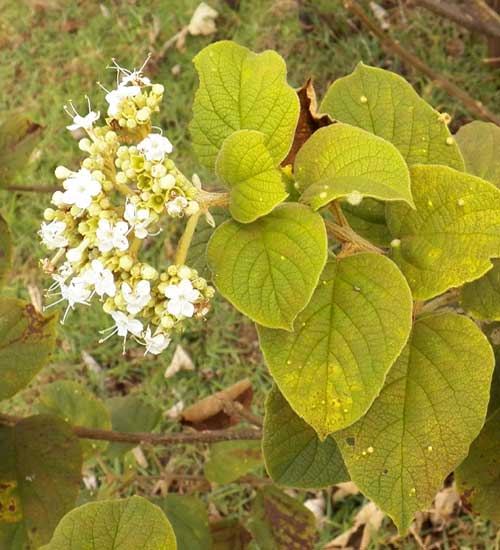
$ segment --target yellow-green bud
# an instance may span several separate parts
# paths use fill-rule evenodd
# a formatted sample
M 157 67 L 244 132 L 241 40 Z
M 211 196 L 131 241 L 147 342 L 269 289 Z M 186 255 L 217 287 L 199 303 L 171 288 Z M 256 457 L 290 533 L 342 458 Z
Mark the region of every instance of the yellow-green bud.
M 191 276 L 191 269 L 187 266 L 183 265 L 178 268 L 178 276 L 182 279 L 189 279 Z
M 151 169 L 151 173 L 153 177 L 157 178 L 161 178 L 165 175 L 167 171 L 164 165 L 160 164 L 155 164 Z
M 167 175 L 161 178 L 159 182 L 162 189 L 167 190 L 172 189 L 175 185 L 176 181 L 174 176 L 170 174 L 167 174 Z
M 113 189 L 113 185 L 109 180 L 105 180 L 102 184 L 103 189 L 105 192 L 109 192 Z
M 156 83 L 152 86 L 151 90 L 153 94 L 158 95 L 158 96 L 163 94 L 164 92 L 164 86 L 160 84 Z
M 70 177 L 73 173 L 73 172 L 63 166 L 57 166 L 54 173 L 57 179 L 65 179 Z
M 170 329 L 174 326 L 175 322 L 172 318 L 173 317 L 167 316 L 166 315 L 161 318 L 161 326 L 166 329 Z
M 53 220 L 55 215 L 55 211 L 51 208 L 46 208 L 43 215 L 45 220 L 49 221 Z
M 136 117 L 136 118 L 139 123 L 143 123 L 148 121 L 151 115 L 151 111 L 149 107 L 143 107 L 137 112 Z
M 132 129 L 136 128 L 137 124 L 136 120 L 132 119 L 128 119 L 126 124 L 127 128 Z
M 130 271 L 131 275 L 135 278 L 137 278 L 139 277 L 141 272 L 141 268 L 140 265 L 136 264 L 135 264 Z
M 178 269 L 176 265 L 171 265 L 167 268 L 167 272 L 171 277 L 177 275 L 177 273 Z
M 125 173 L 120 171 L 120 172 L 117 173 L 115 177 L 118 184 L 126 184 L 128 180 L 128 179 Z
M 90 146 L 91 148 L 92 143 L 89 138 L 84 138 L 79 141 L 79 149 L 86 152 L 90 151 Z
M 155 269 L 151 266 L 147 264 L 144 264 L 141 269 L 141 276 L 145 279 L 149 280 L 153 280 L 157 278 L 158 277 L 158 273 L 156 269 Z
M 119 267 L 124 270 L 126 271 L 130 271 L 134 263 L 134 262 L 133 258 L 129 255 L 126 254 L 119 259 Z

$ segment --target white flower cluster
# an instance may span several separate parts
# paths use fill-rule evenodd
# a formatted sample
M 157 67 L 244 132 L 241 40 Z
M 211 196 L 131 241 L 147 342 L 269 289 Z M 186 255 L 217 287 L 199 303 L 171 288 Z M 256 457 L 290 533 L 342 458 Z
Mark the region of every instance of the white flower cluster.
M 53 208 L 46 209 L 40 231 L 41 240 L 48 249 L 55 251 L 54 257 L 43 261 L 44 269 L 51 274 L 54 281 L 47 294 L 56 298 L 48 307 L 65 301 L 67 305 L 62 321 L 77 304 L 89 305 L 95 297 L 112 319 L 112 326 L 104 330 L 102 341 L 116 334 L 124 339 L 124 346 L 129 335 L 145 346 L 147 353 L 160 354 L 169 344 L 173 331 L 181 331 L 187 318 L 204 318 L 214 291 L 196 271 L 185 265 L 172 265 L 163 273 L 137 258 L 145 237 L 157 235 L 163 218 L 189 216 L 198 212 L 198 188 L 181 173 L 169 157 L 173 147 L 166 137 L 152 132 L 151 115 L 158 110 L 164 87 L 153 83 L 139 71 L 129 72 L 117 66 L 118 75 L 117 89 L 107 92 L 108 115 L 105 126 L 94 126 L 101 116 L 91 110 L 84 116 L 79 115 L 71 103 L 67 112 L 73 119 L 68 130 L 84 130 L 88 136 L 80 140 L 79 146 L 87 155 L 76 172 L 60 166 L 56 170 L 56 177 L 62 181 L 63 190 L 55 192 L 52 197 Z

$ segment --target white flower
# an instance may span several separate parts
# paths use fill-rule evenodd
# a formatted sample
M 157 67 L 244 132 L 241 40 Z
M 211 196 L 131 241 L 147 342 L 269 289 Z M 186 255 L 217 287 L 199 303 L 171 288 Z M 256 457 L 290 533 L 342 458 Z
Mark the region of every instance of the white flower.
M 168 313 L 179 319 L 193 316 L 195 308 L 193 304 L 200 296 L 199 291 L 193 288 L 191 281 L 184 278 L 178 285 L 169 285 L 165 290 L 165 295 L 169 300 L 167 306 Z
M 137 148 L 144 156 L 149 161 L 154 161 L 161 162 L 164 158 L 165 154 L 171 153 L 173 149 L 171 142 L 165 137 L 158 134 L 150 134 L 138 144 Z
M 110 332 L 98 342 L 102 343 L 115 334 L 124 338 L 123 347 L 123 352 L 125 352 L 125 346 L 128 333 L 138 336 L 142 333 L 143 327 L 142 323 L 138 320 L 128 316 L 124 312 L 114 311 L 110 313 L 110 314 L 115 324 L 107 329 L 100 332 L 103 333 Z
M 127 282 L 122 283 L 121 288 L 122 295 L 127 305 L 126 308 L 129 313 L 133 315 L 138 313 L 146 306 L 150 299 L 150 283 L 146 280 L 142 280 L 136 285 L 134 291 Z
M 151 223 L 149 210 L 146 208 L 137 208 L 134 204 L 129 202 L 125 205 L 124 217 L 128 222 L 133 229 L 135 237 L 139 239 L 145 239 L 148 235 L 147 226 Z
M 88 130 L 92 128 L 94 122 L 98 120 L 100 116 L 99 112 L 90 111 L 87 115 L 83 116 L 83 117 L 77 114 L 73 116 L 73 124 L 67 126 L 66 128 L 71 131 L 74 131 L 80 129 Z
M 160 332 L 154 335 L 154 337 L 151 333 L 151 329 L 148 325 L 144 335 L 144 340 L 146 348 L 146 353 L 151 353 L 157 355 L 164 351 L 170 344 L 171 340 L 168 336 Z
M 119 85 L 118 88 L 111 91 L 106 94 L 105 99 L 109 105 L 107 111 L 109 116 L 114 117 L 118 116 L 120 111 L 120 105 L 126 98 L 133 97 L 140 94 L 141 90 L 140 86 L 127 86 Z
M 92 260 L 90 267 L 84 274 L 84 277 L 87 282 L 94 287 L 94 291 L 101 297 L 105 295 L 112 297 L 114 297 L 116 292 L 116 286 L 114 280 L 113 274 L 110 270 L 105 268 L 100 260 Z
M 78 208 L 86 209 L 92 203 L 92 198 L 100 193 L 102 188 L 100 183 L 93 178 L 91 173 L 87 168 L 82 168 L 63 183 L 66 190 L 63 194 L 62 199 L 64 203 L 70 205 L 75 204 Z
M 124 75 L 121 79 L 120 83 L 120 87 L 125 86 L 131 83 L 135 85 L 143 86 L 150 86 L 151 82 L 149 78 L 142 75 L 142 70 L 137 70 Z M 123 68 L 122 71 L 126 71 Z
M 46 223 L 42 223 L 39 233 L 41 236 L 42 241 L 48 249 L 53 249 L 66 247 L 68 245 L 68 241 L 64 234 L 66 227 L 66 222 L 54 220 L 48 224 Z
M 115 248 L 121 251 L 127 250 L 130 245 L 126 236 L 129 230 L 129 227 L 127 223 L 123 221 L 119 221 L 114 225 L 107 219 L 101 218 L 98 223 L 98 227 L 96 231 L 96 236 L 98 243 L 98 248 L 100 252 L 106 253 Z
M 88 300 L 91 295 L 91 290 L 87 282 L 83 277 L 75 277 L 67 284 L 64 283 L 64 278 L 58 275 L 54 275 L 53 278 L 60 289 L 59 295 L 60 293 L 61 298 L 46 307 L 51 307 L 63 301 L 67 301 L 68 305 L 64 314 L 61 324 L 64 324 L 68 313 L 70 309 L 74 309 L 75 304 L 89 305 Z
M 64 204 L 64 192 L 58 190 L 54 192 L 51 199 L 51 203 L 57 206 Z
M 215 20 L 218 16 L 218 12 L 202 1 L 198 6 L 195 11 L 188 26 L 188 32 L 192 35 L 207 35 L 214 34 L 216 30 Z
M 178 196 L 173 200 L 166 203 L 166 208 L 168 215 L 173 217 L 177 217 L 181 215 L 188 204 L 188 200 L 182 196 Z

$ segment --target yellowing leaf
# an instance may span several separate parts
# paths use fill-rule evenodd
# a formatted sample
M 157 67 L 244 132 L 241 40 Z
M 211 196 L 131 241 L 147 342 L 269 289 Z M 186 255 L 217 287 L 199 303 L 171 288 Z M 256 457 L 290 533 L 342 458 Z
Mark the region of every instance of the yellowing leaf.
M 429 506 L 445 478 L 466 456 L 469 446 L 481 429 L 488 405 L 489 389 L 494 363 L 493 353 L 485 337 L 470 319 L 451 313 L 423 317 L 416 321 L 409 342 L 390 371 L 382 391 L 366 414 L 355 424 L 335 435 L 352 479 L 366 496 L 371 499 L 393 519 L 401 532 L 406 531 L 412 521 L 414 513 Z
M 10 397 L 27 385 L 43 366 L 49 358 L 55 343 L 55 328 L 56 316 L 45 317 L 35 310 L 33 306 L 12 298 L 0 298 L 0 400 Z
M 461 305 L 465 311 L 477 319 L 490 320 L 500 320 L 500 260 L 492 260 L 493 267 L 484 275 L 478 279 L 464 285 L 461 290 Z
M 401 153 L 408 164 L 442 164 L 460 170 L 464 167 L 462 156 L 445 123 L 444 118 L 421 98 L 404 78 L 392 72 L 359 63 L 355 70 L 351 75 L 338 79 L 331 85 L 320 106 L 320 111 L 328 113 L 337 120 L 362 128 L 392 143 Z
M 407 283 L 395 264 L 385 257 L 374 254 L 360 254 L 328 262 L 311 301 L 295 320 L 293 333 L 259 327 L 260 343 L 269 369 L 280 390 L 296 413 L 315 429 L 322 439 L 332 432 L 348 426 L 361 417 L 370 406 L 382 387 L 386 374 L 405 344 L 411 328 L 412 300 Z
M 478 121 L 474 121 L 460 128 L 455 137 L 465 161 L 465 170 L 470 173 L 488 181 L 500 187 L 500 127 L 492 123 Z
M 315 210 L 338 198 L 346 197 L 349 202 L 359 203 L 362 197 L 370 197 L 388 201 L 402 200 L 413 206 L 408 168 L 400 152 L 389 142 L 361 129 L 344 124 L 335 124 L 318 130 L 308 139 L 296 156 L 294 174 L 300 186 L 304 191 L 301 197 L 301 201 L 311 205 Z
M 442 166 L 417 165 L 411 168 L 412 191 L 416 206 L 416 211 L 401 203 L 387 205 L 387 221 L 393 240 L 393 257 L 405 275 L 416 299 L 424 300 L 478 278 L 492 268 L 491 258 L 500 257 L 500 191 L 491 184 L 479 178 Z
M 231 189 L 230 198 L 230 211 L 233 218 L 238 221 L 244 223 L 251 222 L 271 211 L 287 197 L 281 172 L 265 145 L 266 137 L 263 133 L 251 130 L 242 130 L 233 133 L 224 141 L 215 166 L 216 172 L 226 186 Z
M 268 51 L 256 54 L 244 47 L 229 41 L 219 41 L 205 48 L 195 57 L 194 63 L 199 75 L 200 86 L 196 94 L 193 106 L 193 119 L 190 127 L 195 150 L 203 163 L 212 168 L 224 140 L 235 131 L 243 129 L 258 130 L 266 136 L 265 144 L 275 162 L 279 164 L 289 151 L 294 135 L 299 113 L 299 101 L 295 91 L 286 83 L 286 66 L 283 60 L 276 52 Z
M 105 500 L 88 503 L 73 510 L 66 515 L 59 524 L 50 543 L 39 550 L 86 550 L 94 548 L 100 550 L 176 550 L 177 546 L 173 529 L 162 510 L 144 498 L 138 496 L 134 496 L 129 498 L 117 500 Z
M 223 484 L 232 482 L 258 467 L 262 464 L 261 442 L 258 440 L 237 440 L 233 441 L 225 441 L 212 444 L 210 448 L 210 454 L 209 459 L 205 464 L 204 472 L 207 479 L 212 482 Z
M 385 204 L 373 199 L 368 198 L 357 205 L 351 205 L 345 202 L 342 205 L 342 210 L 347 219 L 349 224 L 355 232 L 367 239 L 372 243 L 378 246 L 389 246 L 391 239 L 390 233 L 386 223 L 385 212 Z
M 307 304 L 313 293 L 326 260 L 327 252 L 327 241 L 324 223 L 320 215 L 312 212 L 308 207 L 297 204 L 284 204 L 278 206 L 268 215 L 252 223 L 242 224 L 230 220 L 218 227 L 211 238 L 208 247 L 208 263 L 214 275 L 214 281 L 218 291 L 240 311 L 261 325 L 289 330 L 295 317 Z
M 0 542 L 3 537 L 4 531 L 16 526 L 17 532 L 15 536 L 21 547 L 37 548 L 48 541 L 60 518 L 74 506 L 79 490 L 82 459 L 79 441 L 65 422 L 56 417 L 45 415 L 37 415 L 22 420 L 13 427 L 0 427 L 0 501 L 8 505 L 0 510 Z
M 7 224 L 0 214 L 0 288 L 3 283 L 5 279 L 7 273 L 10 267 L 12 252 L 12 248 L 11 235 Z
M 262 445 L 266 468 L 271 478 L 277 483 L 284 486 L 310 489 L 326 487 L 348 480 L 349 476 L 335 440 L 329 435 L 322 443 L 313 429 L 295 413 L 275 385 L 269 394 L 266 403 L 266 412 L 264 424 Z

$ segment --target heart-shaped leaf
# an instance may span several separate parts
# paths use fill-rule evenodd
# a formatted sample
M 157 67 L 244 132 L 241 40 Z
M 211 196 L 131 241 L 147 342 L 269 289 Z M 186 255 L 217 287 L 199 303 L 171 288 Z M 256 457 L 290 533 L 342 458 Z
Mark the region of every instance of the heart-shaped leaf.
M 236 440 L 234 441 L 225 441 L 212 444 L 210 448 L 210 455 L 208 460 L 205 464 L 204 472 L 206 477 L 209 481 L 221 484 L 231 483 L 247 473 L 262 465 L 261 442 L 256 440 Z

